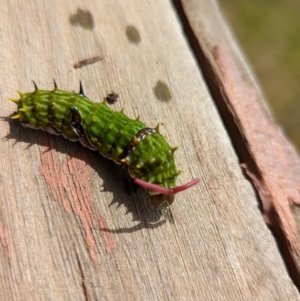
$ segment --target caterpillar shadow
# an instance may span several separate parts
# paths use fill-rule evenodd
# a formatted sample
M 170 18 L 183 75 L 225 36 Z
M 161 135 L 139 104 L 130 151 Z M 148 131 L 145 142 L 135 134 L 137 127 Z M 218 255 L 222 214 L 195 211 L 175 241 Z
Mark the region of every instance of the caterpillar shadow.
M 117 205 L 117 208 L 124 205 L 126 209 L 126 215 L 131 213 L 133 222 L 139 221 L 139 223 L 129 228 L 119 228 L 117 229 L 101 228 L 101 231 L 106 231 L 112 233 L 128 233 L 141 230 L 143 228 L 148 228 L 152 229 L 160 226 L 166 223 L 158 211 L 151 207 L 147 199 L 147 194 L 145 190 L 138 187 L 134 184 L 127 171 L 112 161 L 103 157 L 97 152 L 85 148 L 78 143 L 73 143 L 60 136 L 51 135 L 40 130 L 39 131 L 31 130 L 24 128 L 17 122 L 8 117 L 0 117 L 10 125 L 10 131 L 3 139 L 15 141 L 13 146 L 19 142 L 23 142 L 27 144 L 26 150 L 35 144 L 49 148 L 49 140 L 52 139 L 56 152 L 68 155 L 69 157 L 84 161 L 88 165 L 96 172 L 103 181 L 103 188 L 100 192 L 111 192 L 113 196 L 111 203 L 106 205 L 111 206 Z M 82 157 L 82 152 L 86 152 L 87 156 Z M 116 214 L 119 214 L 117 209 Z

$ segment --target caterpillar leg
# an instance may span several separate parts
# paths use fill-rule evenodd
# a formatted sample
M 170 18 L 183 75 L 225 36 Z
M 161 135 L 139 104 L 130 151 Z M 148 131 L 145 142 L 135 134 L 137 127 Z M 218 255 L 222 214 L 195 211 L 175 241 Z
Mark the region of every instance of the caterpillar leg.
M 160 214 L 164 216 L 164 218 L 170 222 L 170 223 L 174 224 L 174 218 L 171 210 L 169 206 L 161 210 L 159 210 Z

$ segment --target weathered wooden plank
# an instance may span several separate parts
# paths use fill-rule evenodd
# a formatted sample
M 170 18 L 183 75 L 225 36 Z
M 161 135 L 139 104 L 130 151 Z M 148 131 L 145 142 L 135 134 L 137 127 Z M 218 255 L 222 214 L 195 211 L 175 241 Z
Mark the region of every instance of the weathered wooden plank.
M 135 191 L 131 181 L 122 169 L 97 154 L 59 137 L 54 137 L 42 132 L 25 130 L 18 123 L 7 118 L 1 120 L 1 137 L 7 136 L 1 143 L 0 220 L 1 299 L 14 300 L 169 300 L 290 300 L 298 298 L 278 253 L 275 244 L 260 215 L 254 193 L 241 171 L 236 157 L 196 63 L 185 40 L 173 8 L 168 1 L 148 3 L 136 1 L 90 1 L 84 5 L 78 1 L 33 1 L 29 2 L 7 1 L 0 12 L 2 23 L 0 34 L 3 52 L 1 58 L 1 116 L 9 116 L 15 109 L 15 105 L 7 101 L 7 97 L 17 97 L 15 90 L 33 91 L 31 79 L 35 80 L 40 88 L 51 89 L 54 77 L 60 88 L 71 91 L 77 89 L 79 80 L 83 81 L 86 94 L 97 102 L 113 90 L 121 96 L 112 107 L 118 111 L 124 106 L 126 114 L 133 118 L 139 114 L 145 123 L 154 127 L 159 121 L 164 123 L 162 130 L 172 145 L 180 144 L 176 157 L 178 165 L 184 172 L 178 179 L 179 185 L 199 175 L 202 180 L 201 184 L 179 195 L 172 208 L 175 219 L 174 225 L 165 222 L 148 204 L 144 191 Z M 104 60 L 79 69 L 73 67 L 74 63 L 96 56 L 104 56 Z
M 186 33 L 190 36 L 196 56 L 202 67 L 211 92 L 217 104 L 230 135 L 234 146 L 240 158 L 243 167 L 256 188 L 261 202 L 265 221 L 269 224 L 275 236 L 291 276 L 295 284 L 300 288 L 300 264 L 298 252 L 300 227 L 298 210 L 295 206 L 300 204 L 300 157 L 293 145 L 288 141 L 283 132 L 275 123 L 266 105 L 266 101 L 241 52 L 233 41 L 230 31 L 218 29 L 225 28 L 224 22 L 214 22 L 215 19 L 220 20 L 217 7 L 214 2 L 207 2 L 203 5 L 197 1 L 183 1 L 183 5 L 177 5 L 185 24 Z M 211 18 L 205 18 L 195 12 L 212 10 Z

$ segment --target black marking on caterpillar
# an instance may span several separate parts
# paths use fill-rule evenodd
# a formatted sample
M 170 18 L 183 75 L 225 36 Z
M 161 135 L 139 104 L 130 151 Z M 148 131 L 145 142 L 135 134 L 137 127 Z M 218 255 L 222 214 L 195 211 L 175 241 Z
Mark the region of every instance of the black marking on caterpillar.
M 169 207 L 174 200 L 174 195 L 198 183 L 198 178 L 184 185 L 176 187 L 175 181 L 180 172 L 176 167 L 174 160 L 174 153 L 178 147 L 171 147 L 159 132 L 159 127 L 149 128 L 137 118 L 133 120 L 126 116 L 123 111 L 117 112 L 112 111 L 106 104 L 107 97 L 100 103 L 95 103 L 86 97 L 81 82 L 78 94 L 58 89 L 54 80 L 54 90 L 50 91 L 39 89 L 34 81 L 34 92 L 25 93 L 19 92 L 20 99 L 10 99 L 18 105 L 18 110 L 12 115 L 12 119 L 18 119 L 26 127 L 45 130 L 52 134 L 61 135 L 72 141 L 78 141 L 83 145 L 93 150 L 98 150 L 101 154 L 117 163 L 127 167 L 130 175 L 135 183 L 145 188 L 148 193 L 150 203 L 157 209 L 169 220 L 173 222 L 172 214 Z

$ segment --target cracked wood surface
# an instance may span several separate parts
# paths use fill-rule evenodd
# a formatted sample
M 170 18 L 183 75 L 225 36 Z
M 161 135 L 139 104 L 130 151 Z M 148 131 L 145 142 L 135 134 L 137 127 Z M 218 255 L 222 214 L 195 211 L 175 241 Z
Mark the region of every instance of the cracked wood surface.
M 139 1 L 90 1 L 84 4 L 78 1 L 55 1 L 4 2 L 0 12 L 2 23 L 0 39 L 2 47 L 1 64 L 1 135 L 0 220 L 1 300 L 300 300 L 280 256 L 274 239 L 264 223 L 254 191 L 239 166 L 239 162 L 198 66 L 183 34 L 180 21 L 172 4 L 166 0 L 143 4 Z M 200 184 L 178 195 L 172 208 L 175 224 L 166 223 L 147 203 L 145 191 L 137 190 L 123 169 L 98 154 L 61 138 L 39 131 L 24 129 L 19 123 L 8 118 L 17 107 L 6 98 L 17 97 L 16 90 L 33 91 L 31 79 L 36 81 L 40 89 L 52 89 L 52 78 L 56 78 L 59 88 L 70 91 L 79 89 L 79 79 L 83 82 L 86 95 L 95 101 L 101 101 L 104 96 L 114 91 L 119 95 L 117 102 L 111 106 L 115 111 L 125 107 L 125 113 L 133 119 L 138 115 L 148 126 L 155 127 L 158 122 L 162 122 L 161 131 L 168 136 L 169 144 L 181 146 L 176 153 L 176 161 L 182 172 L 176 183 L 181 184 L 195 177 L 201 177 Z M 216 24 L 208 31 L 203 27 L 203 34 L 208 40 L 227 31 L 215 3 L 203 0 L 198 2 L 206 9 L 198 9 L 198 18 Z M 75 64 L 95 57 L 104 58 L 76 69 Z M 228 39 L 225 43 L 234 47 L 234 39 Z

